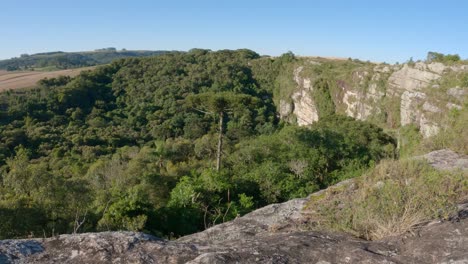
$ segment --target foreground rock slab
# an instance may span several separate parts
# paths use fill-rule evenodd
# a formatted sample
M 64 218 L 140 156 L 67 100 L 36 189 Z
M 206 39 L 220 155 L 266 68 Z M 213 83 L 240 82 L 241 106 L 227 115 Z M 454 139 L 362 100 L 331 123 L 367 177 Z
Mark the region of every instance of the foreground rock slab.
M 177 241 L 166 241 L 143 233 L 125 232 L 109 232 L 66 235 L 44 239 L 12 240 L 0 241 L 0 263 L 195 263 L 358 263 L 468 263 L 468 205 L 462 205 L 458 216 L 450 221 L 434 222 L 419 229 L 413 233 L 378 241 L 366 241 L 344 234 L 311 231 L 261 232 L 244 237 L 237 236 L 228 239 L 224 236 L 211 230 L 211 236 L 205 236 L 203 241 L 197 236 L 186 237 Z
M 207 230 L 172 241 L 163 240 L 147 234 L 131 232 L 109 232 L 66 235 L 43 239 L 0 240 L 0 264 L 13 263 L 174 263 L 305 263 L 457 263 L 468 263 L 468 203 L 460 204 L 458 215 L 447 221 L 434 221 L 418 228 L 410 233 L 377 241 L 366 241 L 346 234 L 312 231 L 307 228 L 310 219 L 303 209 L 309 198 L 302 198 L 279 204 L 272 204 L 229 222 L 215 226 Z M 446 150 L 432 152 L 419 158 L 425 158 L 433 166 L 440 169 L 467 169 L 468 157 Z M 347 180 L 329 188 L 353 188 L 353 180 Z M 311 195 L 320 195 L 323 190 Z

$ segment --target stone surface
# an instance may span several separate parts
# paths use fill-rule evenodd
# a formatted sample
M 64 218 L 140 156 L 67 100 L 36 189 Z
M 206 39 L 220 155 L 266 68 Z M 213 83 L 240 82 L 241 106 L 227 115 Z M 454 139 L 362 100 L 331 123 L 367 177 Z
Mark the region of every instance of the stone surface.
M 374 103 L 383 96 L 374 89 L 376 88 L 370 85 L 369 91 L 365 94 L 354 91 L 345 91 L 343 98 L 343 103 L 346 107 L 345 111 L 346 115 L 360 120 L 365 120 L 375 112 L 380 112 L 379 108 Z
M 446 70 L 446 66 L 442 63 L 438 62 L 433 62 L 427 65 L 430 71 L 434 72 L 440 75 L 441 74 Z
M 294 93 L 292 97 L 294 104 L 294 108 L 293 112 L 296 117 L 298 126 L 306 126 L 318 121 L 318 112 L 315 104 L 313 100 L 308 91 L 304 90 L 299 91 Z
M 417 158 L 423 158 L 427 160 L 432 166 L 438 169 L 456 169 L 458 168 L 464 170 L 468 170 L 468 156 L 466 155 L 459 154 L 455 152 L 448 149 L 444 149 L 442 150 L 434 151 L 422 156 L 418 156 Z
M 215 243 L 222 243 L 228 240 L 242 239 L 256 236 L 259 234 L 266 233 L 277 230 L 288 229 L 292 226 L 299 226 L 301 221 L 305 221 L 306 217 L 302 214 L 302 210 L 309 198 L 302 198 L 300 199 L 294 199 L 284 203 L 278 204 L 272 204 L 254 211 L 241 217 L 229 222 L 217 225 L 202 232 L 183 237 L 178 241 L 189 242 L 196 242 L 200 243 L 211 240 Z M 214 240 L 211 238 L 217 238 Z
M 442 112 L 442 110 L 436 106 L 435 106 L 427 101 L 425 101 L 422 107 L 423 110 L 426 111 L 434 113 L 438 113 Z
M 416 92 L 406 91 L 401 95 L 400 114 L 400 118 L 402 126 L 410 124 L 417 124 L 419 127 L 419 121 L 421 117 L 421 112 L 419 109 L 420 104 L 424 103 L 426 96 L 423 92 Z
M 432 136 L 437 135 L 440 130 L 440 125 L 433 121 L 428 117 L 432 113 L 441 113 L 442 111 L 440 108 L 430 103 L 427 98 L 426 94 L 421 92 L 416 92 L 406 91 L 401 95 L 400 114 L 400 121 L 402 126 L 412 124 L 416 125 L 425 139 Z
M 436 222 L 419 229 L 412 234 L 375 241 L 366 241 L 344 234 L 309 231 L 275 232 L 265 232 L 246 237 L 219 240 L 216 235 L 201 242 L 187 238 L 177 241 L 165 241 L 140 233 L 120 232 L 91 233 L 76 235 L 64 235 L 43 240 L 33 240 L 1 241 L 0 246 L 0 263 L 466 263 L 468 256 L 466 249 L 468 238 L 468 218 L 462 216 L 452 221 Z M 9 250 L 14 245 L 22 250 Z
M 464 204 L 460 206 L 460 214 L 451 221 L 439 222 L 433 222 L 411 234 L 385 239 L 380 241 L 393 248 L 399 253 L 394 256 L 395 259 L 403 263 L 409 263 L 408 260 L 411 259 L 411 263 L 460 263 L 468 263 L 468 221 L 467 217 L 468 213 L 468 204 Z
M 452 103 L 450 103 L 450 102 L 446 104 L 447 109 L 456 109 L 460 110 L 463 108 L 461 107 L 463 106 L 459 105 Z
M 436 135 L 439 133 L 440 129 L 439 125 L 436 123 L 427 118 L 425 114 L 423 113 L 421 116 L 420 120 L 419 118 L 419 124 L 420 132 L 424 138 L 428 138 Z
M 439 74 L 431 72 L 426 70 L 426 66 L 418 63 L 414 69 L 406 64 L 401 69 L 395 72 L 391 75 L 389 79 L 390 89 L 392 93 L 396 94 L 401 93 L 405 91 L 417 91 L 427 86 L 431 81 L 439 79 L 441 77 Z
M 454 97 L 455 98 L 462 98 L 466 95 L 468 94 L 468 88 L 465 88 L 455 87 L 447 90 L 447 94 Z
M 302 78 L 301 73 L 304 67 L 298 67 L 295 71 L 294 69 L 293 78 L 297 85 L 297 91 L 292 94 L 293 105 L 293 112 L 296 118 L 298 126 L 306 126 L 318 121 L 318 113 L 316 105 L 310 93 L 313 88 L 311 84 L 311 80 L 307 78 Z

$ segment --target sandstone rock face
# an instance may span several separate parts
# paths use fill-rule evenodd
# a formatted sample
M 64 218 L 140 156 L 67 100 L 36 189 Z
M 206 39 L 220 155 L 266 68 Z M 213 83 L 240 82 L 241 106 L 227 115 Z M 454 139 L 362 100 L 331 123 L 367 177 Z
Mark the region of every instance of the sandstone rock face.
M 374 68 L 375 74 L 371 75 L 368 71 L 357 71 L 353 73 L 353 79 L 361 89 L 342 81 L 338 81 L 338 87 L 341 89 L 342 97 L 335 98 L 335 102 L 344 106 L 344 111 L 346 115 L 360 120 L 367 120 L 371 115 L 380 113 L 381 109 L 380 100 L 386 95 L 378 88 L 377 84 L 382 78 L 381 73 L 385 73 L 390 71 L 390 67 L 386 66 L 383 67 L 377 66 Z M 368 83 L 367 83 L 368 79 L 372 80 Z
M 433 122 L 428 116 L 432 113 L 441 113 L 442 111 L 440 108 L 434 105 L 427 101 L 427 97 L 425 93 L 419 92 L 415 92 L 405 91 L 401 97 L 400 117 L 402 126 L 411 124 L 415 124 L 419 129 L 424 138 L 427 138 L 438 134 L 440 127 L 437 123 Z
M 455 87 L 447 90 L 447 97 L 436 82 L 442 77 L 452 71 L 457 72 L 468 71 L 467 65 L 447 66 L 441 63 L 428 63 L 418 62 L 411 66 L 407 64 L 393 66 L 382 64 L 376 65 L 371 68 L 357 68 L 350 72 L 347 80 L 337 78 L 336 83 L 337 89 L 330 91 L 338 112 L 360 120 L 378 120 L 391 123 L 394 129 L 394 116 L 400 115 L 400 126 L 415 124 L 419 129 L 424 138 L 431 137 L 438 134 L 444 127 L 443 121 L 444 115 L 452 109 L 462 109 L 468 93 L 468 88 Z M 310 81 L 315 77 L 306 75 L 304 70 L 307 64 L 294 69 L 292 78 L 296 84 L 296 90 L 291 93 L 290 98 L 281 98 L 278 109 L 280 118 L 291 121 L 296 120 L 298 125 L 303 126 L 309 125 L 315 122 L 320 118 L 317 109 L 317 105 L 312 96 L 313 87 Z M 290 99 L 293 103 L 287 103 Z M 386 121 L 386 117 L 392 117 Z M 398 102 L 400 107 L 398 112 Z
M 460 204 L 458 216 L 448 221 L 438 221 L 432 222 L 410 233 L 377 241 L 365 241 L 346 234 L 311 231 L 307 229 L 305 223 L 310 220 L 303 209 L 309 198 L 304 198 L 267 206 L 230 222 L 215 226 L 202 232 L 184 237 L 174 241 L 166 241 L 146 234 L 130 232 L 111 232 L 65 235 L 44 239 L 8 240 L 0 241 L 0 263 L 163 263 L 322 263 L 468 263 L 468 204 Z M 417 158 L 426 158 L 434 167 L 442 169 L 468 169 L 468 157 L 446 150 L 439 150 Z M 347 180 L 329 188 L 354 188 L 353 180 Z M 324 190 L 311 195 L 321 195 Z
M 314 122 L 318 121 L 318 113 L 316 105 L 310 93 L 312 91 L 311 80 L 307 78 L 302 78 L 300 75 L 304 67 L 298 67 L 294 72 L 294 79 L 298 86 L 298 90 L 292 94 L 292 98 L 294 106 L 293 108 L 293 112 L 297 119 L 297 124 L 300 126 L 304 126 L 312 124 Z
M 346 115 L 360 120 L 365 120 L 369 118 L 372 114 L 381 112 L 380 107 L 377 102 L 385 95 L 381 92 L 377 91 L 375 84 L 369 85 L 369 90 L 365 93 L 353 91 L 349 90 L 344 92 L 343 103 L 346 107 L 345 111 Z
M 427 65 L 427 66 L 429 70 L 436 73 L 440 75 L 445 71 L 447 67 L 442 63 L 437 62 L 433 62 Z
M 300 126 L 306 126 L 318 121 L 318 114 L 316 106 L 312 98 L 306 90 L 300 90 L 302 91 L 295 92 L 292 97 L 294 104 L 294 108 L 293 112 L 297 119 L 297 124 Z
M 401 98 L 400 118 L 402 126 L 410 124 L 415 123 L 419 124 L 419 120 L 421 119 L 421 113 L 418 108 L 418 105 L 423 103 L 426 98 L 426 96 L 424 93 L 418 92 L 405 91 L 402 95 Z
M 419 128 L 422 135 L 426 138 L 433 136 L 438 134 L 440 128 L 438 124 L 432 121 L 427 117 L 428 113 L 439 113 L 443 111 L 437 107 L 426 101 L 427 96 L 423 93 L 419 92 L 415 92 L 405 91 L 401 97 L 400 117 L 402 126 L 411 124 L 415 124 Z
M 426 64 L 422 63 L 417 63 L 414 69 L 406 64 L 405 64 L 402 69 L 393 73 L 390 77 L 388 81 L 390 85 L 389 88 L 389 94 L 399 94 L 405 91 L 417 91 L 429 85 L 431 81 L 439 79 L 441 75 L 427 70 Z

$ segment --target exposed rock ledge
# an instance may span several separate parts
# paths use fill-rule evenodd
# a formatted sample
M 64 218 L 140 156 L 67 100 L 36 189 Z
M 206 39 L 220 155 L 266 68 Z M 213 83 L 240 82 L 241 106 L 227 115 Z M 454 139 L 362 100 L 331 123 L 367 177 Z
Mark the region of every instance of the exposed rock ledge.
M 391 263 L 468 263 L 468 204 L 460 205 L 458 216 L 450 221 L 434 222 L 422 227 L 416 232 L 379 241 L 366 241 L 344 234 L 302 230 L 307 217 L 301 213 L 307 199 L 295 199 L 285 203 L 269 205 L 237 219 L 175 241 L 166 241 L 143 233 L 125 232 L 109 232 L 66 235 L 44 239 L 10 240 L 0 241 L 0 263 L 217 263 Z M 448 167 L 466 168 L 467 157 L 445 150 L 431 153 L 424 156 L 433 164 L 452 164 Z M 346 181 L 340 185 L 351 185 L 353 181 Z

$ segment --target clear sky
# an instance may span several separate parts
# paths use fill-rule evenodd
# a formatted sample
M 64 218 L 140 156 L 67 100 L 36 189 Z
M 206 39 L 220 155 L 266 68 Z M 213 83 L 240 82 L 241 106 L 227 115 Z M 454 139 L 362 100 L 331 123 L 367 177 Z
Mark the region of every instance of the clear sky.
M 188 50 L 192 48 L 223 49 L 249 48 L 261 54 L 276 55 L 291 51 L 298 55 L 348 57 L 381 62 L 405 62 L 411 57 L 415 59 L 424 59 L 428 51 L 459 54 L 463 58 L 468 58 L 468 1 L 460 0 L 419 1 L 403 0 L 330 0 L 326 1 L 274 0 L 194 0 L 190 1 L 174 0 L 170 1 L 130 0 L 126 1 L 112 0 L 0 0 L 0 60 L 25 54 L 50 51 L 79 51 L 110 47 L 133 49 L 164 50 Z

